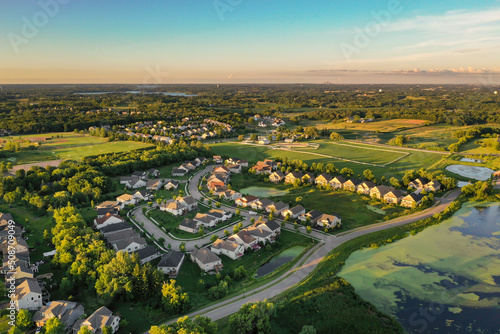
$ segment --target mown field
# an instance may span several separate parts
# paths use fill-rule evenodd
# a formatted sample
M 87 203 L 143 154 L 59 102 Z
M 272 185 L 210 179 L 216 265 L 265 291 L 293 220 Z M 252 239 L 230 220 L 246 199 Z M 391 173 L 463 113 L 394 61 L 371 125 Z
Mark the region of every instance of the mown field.
M 31 145 L 37 146 L 34 150 L 26 151 L 22 151 L 15 153 L 7 153 L 6 161 L 11 161 L 14 165 L 59 159 L 67 159 L 80 160 L 85 156 L 127 151 L 140 148 L 151 146 L 151 144 L 129 141 L 124 141 L 108 142 L 106 138 L 94 137 L 85 135 L 67 132 L 65 133 L 51 133 L 32 135 L 12 136 L 13 140 L 17 141 L 21 144 L 21 148 L 25 148 Z M 0 141 L 3 145 L 12 137 L 3 137 Z M 41 143 L 38 147 L 36 143 Z
M 292 151 L 279 150 L 275 150 L 270 147 L 256 146 L 248 145 L 235 142 L 212 144 L 212 150 L 214 155 L 222 155 L 233 156 L 248 160 L 251 163 L 267 158 L 286 157 L 290 160 L 297 159 L 310 164 L 314 162 L 332 163 L 339 169 L 346 167 L 353 169 L 355 175 L 362 175 L 363 171 L 370 168 L 379 180 L 383 175 L 387 178 L 394 177 L 402 177 L 406 170 L 425 168 L 430 168 L 442 159 L 444 155 L 436 153 L 405 150 L 404 148 L 396 147 L 380 147 L 366 144 L 347 142 L 333 142 L 325 140 L 320 142 L 320 149 L 296 149 Z M 313 155 L 317 153 L 334 156 L 340 158 L 352 160 L 357 159 L 361 162 L 372 163 L 377 165 L 387 163 L 402 156 L 406 153 L 411 153 L 401 159 L 384 167 L 382 165 L 378 166 L 374 166 Z M 345 144 L 351 146 L 344 146 L 339 144 Z

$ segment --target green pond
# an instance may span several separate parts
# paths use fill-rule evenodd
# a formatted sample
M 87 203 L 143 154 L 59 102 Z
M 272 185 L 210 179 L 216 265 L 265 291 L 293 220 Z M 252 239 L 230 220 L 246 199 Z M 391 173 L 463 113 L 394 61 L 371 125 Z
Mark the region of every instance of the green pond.
M 500 203 L 467 203 L 449 219 L 438 225 L 427 228 L 418 234 L 375 249 L 366 249 L 354 252 L 348 259 L 339 275 L 351 283 L 361 297 L 375 305 L 382 312 L 393 315 L 402 325 L 408 333 L 500 333 Z
M 269 197 L 286 195 L 288 191 L 284 190 L 280 190 L 273 188 L 252 186 L 250 187 L 244 188 L 239 191 L 243 194 L 245 194 L 252 195 L 258 197 Z
M 277 255 L 273 257 L 266 263 L 257 269 L 256 278 L 264 276 L 272 272 L 281 266 L 291 261 L 301 254 L 306 247 L 298 245 L 297 246 L 293 246 L 283 251 Z

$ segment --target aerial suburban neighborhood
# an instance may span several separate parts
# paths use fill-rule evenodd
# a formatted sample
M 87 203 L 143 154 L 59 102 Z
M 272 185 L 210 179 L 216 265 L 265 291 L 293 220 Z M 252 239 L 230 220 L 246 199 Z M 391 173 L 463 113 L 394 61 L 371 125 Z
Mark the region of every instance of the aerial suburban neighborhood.
M 41 0 L 37 1 L 4 1 L 1 23 L 4 31 L 0 76 L 0 334 L 422 334 L 500 333 L 500 71 L 498 60 L 499 1 L 317 1 L 96 1 Z

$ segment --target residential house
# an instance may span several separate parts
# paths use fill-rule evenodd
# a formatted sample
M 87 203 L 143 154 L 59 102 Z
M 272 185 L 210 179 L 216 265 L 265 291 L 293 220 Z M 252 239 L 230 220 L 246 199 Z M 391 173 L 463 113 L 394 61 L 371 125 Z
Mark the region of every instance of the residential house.
M 258 144 L 263 145 L 268 145 L 270 144 L 270 140 L 266 138 L 262 138 L 258 140 Z
M 210 215 L 218 219 L 218 221 L 226 221 L 232 217 L 232 213 L 224 210 L 212 209 L 205 214 Z
M 182 168 L 185 168 L 191 171 L 195 170 L 197 166 L 196 162 L 192 161 L 187 161 L 189 162 L 186 162 L 182 164 L 181 165 Z
M 186 218 L 179 224 L 178 229 L 191 233 L 195 234 L 199 232 L 199 225 L 200 223 L 196 221 L 191 219 Z
M 127 230 L 131 230 L 133 229 L 131 225 L 126 223 L 115 223 L 117 224 L 113 224 L 100 228 L 99 230 L 101 234 L 105 237 L 116 232 Z
M 136 203 L 139 203 L 141 201 L 147 201 L 151 200 L 153 196 L 151 192 L 146 190 L 137 190 L 133 195 L 136 201 Z
M 330 174 L 326 173 L 322 173 L 322 174 L 315 178 L 315 184 L 319 185 L 324 186 L 328 185 L 332 178 L 332 177 Z
M 94 334 L 102 334 L 104 326 L 111 328 L 111 333 L 113 334 L 118 331 L 121 318 L 119 316 L 115 316 L 107 307 L 103 306 L 97 310 L 93 313 L 87 318 L 78 320 L 73 327 L 73 334 L 78 333 L 81 327 L 85 326 Z
M 408 188 L 409 187 L 417 189 L 423 189 L 425 184 L 426 184 L 430 181 L 428 179 L 420 177 L 417 178 L 408 184 Z
M 258 243 L 262 243 L 264 244 L 272 242 L 275 239 L 272 239 L 272 232 L 256 227 L 251 226 L 246 229 L 247 233 L 249 234 L 256 239 Z
M 152 177 L 158 177 L 160 175 L 160 171 L 158 169 L 152 168 L 147 171 L 148 175 L 150 175 Z
M 25 278 L 34 278 L 34 274 L 32 269 L 30 268 L 25 264 L 21 264 L 17 266 L 16 265 L 15 274 L 15 279 L 18 280 Z
M 151 179 L 149 180 L 148 180 L 146 185 L 146 189 L 151 190 L 160 190 L 163 185 L 163 180 L 161 179 Z
M 239 198 L 241 198 L 242 194 L 233 190 L 227 190 L 227 191 L 223 193 L 220 197 L 224 198 L 226 200 L 233 201 Z
M 116 232 L 108 234 L 106 238 L 107 240 L 117 252 L 120 251 L 124 251 L 130 253 L 146 247 L 147 243 L 145 239 L 140 236 L 139 233 L 134 230 L 124 230 Z
M 237 164 L 228 164 L 227 167 L 231 173 L 235 173 L 237 174 L 241 173 L 241 165 Z
M 167 182 L 164 187 L 166 190 L 170 190 L 177 189 L 179 185 L 179 182 L 175 180 L 171 180 Z
M 332 177 L 332 178 L 329 183 L 332 188 L 337 189 L 342 189 L 343 187 L 343 185 L 346 181 L 344 177 L 339 175 L 340 176 L 336 176 Z
M 134 171 L 132 175 L 133 177 L 137 177 L 141 179 L 147 179 L 148 173 L 144 171 Z
M 187 174 L 189 172 L 185 169 L 181 168 L 173 168 L 172 171 L 172 176 L 177 177 L 181 177 Z
M 66 301 L 53 301 L 48 303 L 44 306 L 39 309 L 34 315 L 32 319 L 35 324 L 39 327 L 43 327 L 49 319 L 58 318 L 65 327 L 67 329 L 71 329 L 75 323 L 84 313 L 84 307 L 76 302 Z
M 370 181 L 364 181 L 359 184 L 358 185 L 356 191 L 360 194 L 370 195 L 370 190 L 377 185 L 374 182 Z
M 347 180 L 343 185 L 343 189 L 346 190 L 354 192 L 358 191 L 357 190 L 358 185 L 360 185 L 363 181 L 358 179 L 352 178 L 354 179 Z
M 310 183 L 314 184 L 315 182 L 315 176 L 314 174 L 310 172 L 306 172 L 302 177 L 302 182 L 305 183 Z
M 250 204 L 251 208 L 255 210 L 263 210 L 270 205 L 274 204 L 274 202 L 272 200 L 265 198 L 261 199 L 260 199 Z
M 37 280 L 33 278 L 26 278 L 20 283 L 16 286 L 15 292 L 13 298 L 11 299 L 14 303 L 16 310 L 24 309 L 29 310 L 37 310 L 43 306 L 42 299 L 42 291 L 39 284 Z
M 214 195 L 220 197 L 229 190 L 227 186 L 217 185 L 216 185 L 211 188 L 210 187 L 210 192 Z
M 94 219 L 94 227 L 98 229 L 114 224 L 121 223 L 123 223 L 125 220 L 121 217 L 118 215 L 108 214 L 102 217 Z
M 285 184 L 292 184 L 297 180 L 303 181 L 302 180 L 303 175 L 302 172 L 294 171 L 287 174 L 286 173 L 285 180 Z
M 258 244 L 258 240 L 256 238 L 249 234 L 247 230 L 242 230 L 228 238 L 228 241 L 234 242 L 244 247 L 244 249 L 257 249 L 259 248 Z
M 213 158 L 214 162 L 218 164 L 222 164 L 224 162 L 221 156 L 213 156 Z
M 122 208 L 122 209 L 127 205 L 132 205 L 136 204 L 136 200 L 133 195 L 128 194 L 124 194 L 116 198 L 118 203 L 120 204 L 120 208 Z
M 160 206 L 160 210 L 168 212 L 176 216 L 179 216 L 185 214 L 187 210 L 187 208 L 178 202 L 176 201 L 170 201 L 172 202 L 165 203 L 161 203 Z
M 179 197 L 175 200 L 179 203 L 187 208 L 187 211 L 190 211 L 194 210 L 198 208 L 198 204 L 196 200 L 191 196 L 188 196 L 184 197 Z
M 281 234 L 281 225 L 277 222 L 274 220 L 270 220 L 266 222 L 262 221 L 263 220 L 259 220 L 254 223 L 255 227 L 266 230 L 271 233 L 274 238 Z
M 149 262 L 161 256 L 161 251 L 157 248 L 154 246 L 149 245 L 145 247 L 140 249 L 135 252 L 138 256 L 140 264 L 144 264 Z
M 190 257 L 192 261 L 196 263 L 200 268 L 202 270 L 206 272 L 212 271 L 216 271 L 218 272 L 222 269 L 223 265 L 222 264 L 222 260 L 215 254 L 207 248 L 201 248 L 195 250 L 190 253 Z
M 213 172 L 214 173 L 219 173 L 228 174 L 230 173 L 229 169 L 225 166 L 220 166 L 216 168 L 215 168 Z
M 199 223 L 199 225 L 210 228 L 211 227 L 215 227 L 218 221 L 217 218 L 214 217 L 206 214 L 201 213 L 197 213 L 193 220 Z
M 227 256 L 232 259 L 235 260 L 240 257 L 244 254 L 244 246 L 236 243 L 220 239 L 217 239 L 211 246 L 211 248 L 210 248 L 213 253 L 218 255 L 222 254 Z
M 341 224 L 341 218 L 335 215 L 328 214 L 324 214 L 316 220 L 316 225 L 329 228 L 335 227 Z
M 323 213 L 317 210 L 312 210 L 298 217 L 299 220 L 304 222 L 305 221 L 309 221 L 313 226 L 319 218 L 323 215 Z
M 269 176 L 269 180 L 273 183 L 280 183 L 283 179 L 284 181 L 285 177 L 283 173 L 280 171 L 278 170 L 274 172 Z
M 146 185 L 146 181 L 143 179 L 136 177 L 130 177 L 127 182 L 124 183 L 122 182 L 125 186 L 127 188 L 132 189 L 136 189 L 147 186 Z
M 421 203 L 424 196 L 420 193 L 414 193 L 416 192 L 409 194 L 401 199 L 401 201 L 400 205 L 404 207 L 411 208 L 418 206 Z
M 260 200 L 256 197 L 251 195 L 247 195 L 247 196 L 235 200 L 235 204 L 238 206 L 245 207 L 243 208 L 250 206 L 252 203 L 258 201 L 256 200 Z
M 243 167 L 248 167 L 248 161 L 243 159 L 235 158 L 234 157 L 226 160 L 226 163 L 229 164 L 238 164 L 242 166 Z
M 288 214 L 291 219 L 296 219 L 301 215 L 305 214 L 305 209 L 303 206 L 299 205 L 298 205 L 294 207 L 293 208 L 282 211 L 281 214 L 284 217 L 288 216 Z
M 391 190 L 385 194 L 383 198 L 386 203 L 398 204 L 401 201 L 405 194 L 400 190 L 396 189 L 393 189 Z
M 287 210 L 289 209 L 289 205 L 284 203 L 281 201 L 278 202 L 270 205 L 269 204 L 266 208 L 266 212 L 271 213 L 272 213 L 277 216 L 281 215 L 283 211 Z
M 380 186 L 373 187 L 370 191 L 370 197 L 379 199 L 383 199 L 384 196 L 390 191 L 396 189 L 394 188 L 389 186 L 383 185 L 378 185 Z
M 161 271 L 165 274 L 173 277 L 177 276 L 184 261 L 185 257 L 184 253 L 178 252 L 173 250 L 163 255 L 157 267 Z
M 440 182 L 436 180 L 433 180 L 424 185 L 424 189 L 428 192 L 436 192 L 440 190 L 441 190 L 441 184 Z

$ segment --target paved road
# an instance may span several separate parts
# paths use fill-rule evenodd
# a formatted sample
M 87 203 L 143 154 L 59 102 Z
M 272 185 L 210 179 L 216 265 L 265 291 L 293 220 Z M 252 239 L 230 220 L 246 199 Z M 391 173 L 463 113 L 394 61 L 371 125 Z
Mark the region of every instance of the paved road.
M 424 211 L 408 216 L 398 218 L 385 222 L 352 230 L 339 235 L 336 237 L 331 236 L 327 238 L 326 243 L 320 244 L 314 248 L 304 257 L 308 259 L 302 264 L 299 263 L 274 281 L 254 290 L 249 291 L 244 294 L 222 302 L 217 305 L 196 311 L 187 315 L 193 317 L 200 314 L 209 317 L 213 320 L 217 320 L 227 316 L 236 312 L 245 304 L 249 302 L 261 301 L 278 295 L 300 282 L 311 273 L 313 269 L 317 266 L 330 251 L 342 244 L 357 237 L 371 233 L 411 223 L 421 219 L 427 218 L 436 213 L 441 212 L 454 200 L 460 195 L 460 189 L 456 189 L 443 196 L 440 203 Z

